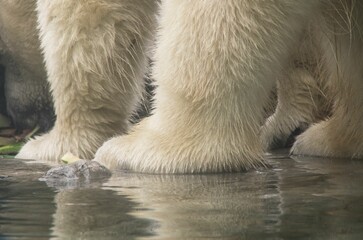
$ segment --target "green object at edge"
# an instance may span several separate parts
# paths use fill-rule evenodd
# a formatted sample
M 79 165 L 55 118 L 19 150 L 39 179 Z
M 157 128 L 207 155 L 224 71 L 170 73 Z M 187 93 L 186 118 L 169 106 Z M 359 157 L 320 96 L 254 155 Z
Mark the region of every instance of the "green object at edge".
M 23 145 L 23 143 L 17 143 L 9 145 L 8 145 L 1 147 L 0 148 L 0 155 L 3 155 L 14 154 L 18 153 Z

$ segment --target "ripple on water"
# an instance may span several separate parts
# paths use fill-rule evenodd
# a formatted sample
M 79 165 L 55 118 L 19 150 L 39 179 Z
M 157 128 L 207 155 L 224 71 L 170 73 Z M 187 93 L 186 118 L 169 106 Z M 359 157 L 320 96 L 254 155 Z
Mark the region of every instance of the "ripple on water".
M 268 157 L 273 168 L 246 173 L 193 175 L 148 175 L 124 173 L 115 174 L 112 178 L 102 183 L 50 186 L 37 180 L 47 167 L 28 165 L 16 160 L 0 160 L 0 239 L 130 239 L 134 238 L 167 239 L 214 238 L 263 239 L 363 239 L 363 229 L 363 165 L 362 161 L 303 158 L 289 158 L 282 154 L 276 154 Z

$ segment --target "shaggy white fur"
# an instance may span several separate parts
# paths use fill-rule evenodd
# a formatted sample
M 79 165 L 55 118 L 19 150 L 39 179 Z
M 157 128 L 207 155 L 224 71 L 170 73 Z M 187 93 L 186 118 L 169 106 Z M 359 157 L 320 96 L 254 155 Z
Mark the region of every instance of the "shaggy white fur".
M 363 118 L 362 103 L 362 40 L 359 29 L 362 25 L 363 4 L 353 0 L 287 0 L 275 1 L 251 0 L 163 0 L 161 6 L 153 75 L 157 86 L 153 115 L 143 120 L 126 135 L 110 139 L 95 153 L 95 160 L 112 169 L 119 168 L 140 172 L 165 173 L 184 173 L 238 171 L 266 165 L 262 157 L 262 146 L 259 138 L 260 128 L 264 121 L 264 108 L 268 103 L 268 96 L 277 79 L 290 67 L 290 62 L 296 58 L 294 49 L 309 35 L 321 52 L 319 60 L 334 99 L 333 115 L 330 119 L 312 127 L 299 137 L 292 153 L 309 155 L 359 157 L 362 152 L 361 141 L 363 134 L 360 126 Z M 38 0 L 37 7 L 42 46 L 54 99 L 57 116 L 56 126 L 50 133 L 33 140 L 25 145 L 18 157 L 57 161 L 67 150 L 84 158 L 91 158 L 98 147 L 108 138 L 118 133 L 126 133 L 127 121 L 141 93 L 147 43 L 152 39 L 157 1 L 143 0 L 64 0 L 60 1 Z M 292 81 L 304 75 L 304 71 L 297 71 L 288 78 Z
M 291 62 L 289 67 L 277 81 L 277 104 L 272 115 L 268 117 L 264 125 L 261 130 L 261 138 L 264 149 L 271 149 L 286 146 L 293 132 L 298 129 L 302 131 L 306 130 L 310 125 L 329 117 L 331 110 L 332 99 L 329 98 L 329 92 L 326 85 L 327 81 L 327 77 L 322 70 L 323 66 L 322 55 L 319 45 L 320 42 L 313 39 L 314 27 L 309 26 L 310 29 L 305 32 L 305 37 L 296 49 L 295 56 Z
M 63 154 L 69 151 L 83 158 L 91 159 L 96 151 L 109 137 L 126 132 L 128 128 L 128 121 L 136 106 L 144 89 L 143 74 L 145 72 L 147 47 L 152 38 L 155 21 L 156 2 L 147 0 L 109 0 L 105 1 L 93 0 L 83 0 L 79 1 L 67 0 L 57 1 L 37 0 L 37 8 L 41 42 L 54 101 L 57 118 L 54 129 L 49 133 L 28 142 L 23 148 L 17 157 L 22 158 L 29 158 L 57 162 Z

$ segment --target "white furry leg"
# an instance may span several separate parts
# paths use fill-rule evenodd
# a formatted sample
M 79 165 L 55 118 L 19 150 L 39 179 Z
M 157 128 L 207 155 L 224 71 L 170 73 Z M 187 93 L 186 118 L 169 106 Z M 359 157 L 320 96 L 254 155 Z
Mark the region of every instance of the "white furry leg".
M 266 165 L 260 157 L 260 151 L 258 143 L 250 142 L 250 146 L 247 148 L 237 143 L 236 135 L 232 133 L 235 136 L 217 136 L 222 133 L 208 132 L 207 128 L 195 126 L 177 125 L 173 127 L 167 127 L 164 132 L 162 127 L 150 126 L 154 124 L 149 121 L 158 121 L 154 116 L 138 125 L 131 134 L 113 138 L 105 143 L 97 152 L 94 159 L 110 169 L 121 169 L 139 172 L 154 173 L 192 173 L 215 172 L 226 172 L 241 171 L 255 168 Z M 166 121 L 162 121 L 161 124 L 166 123 Z
M 350 129 L 351 127 L 349 123 L 345 124 L 339 119 L 333 118 L 314 125 L 298 137 L 290 152 L 294 155 L 314 156 L 323 157 L 354 158 L 363 158 L 363 133 L 361 129 L 363 128 L 362 124 L 356 125 L 360 129 Z
M 287 73 L 285 77 L 279 79 L 277 84 L 278 102 L 275 112 L 266 121 L 261 130 L 261 139 L 264 149 L 268 150 L 279 144 L 285 145 L 289 137 L 295 129 L 300 128 L 304 129 L 311 124 L 317 121 L 320 115 L 323 115 L 325 105 L 322 101 L 322 93 L 316 81 L 308 70 L 296 68 L 293 68 Z
M 39 27 L 49 81 L 52 90 L 57 118 L 54 129 L 49 133 L 28 142 L 16 157 L 21 158 L 43 160 L 57 162 L 62 155 L 69 151 L 82 158 L 91 159 L 99 146 L 105 141 L 116 134 L 125 133 L 128 127 L 128 120 L 144 88 L 142 79 L 146 61 L 145 57 L 146 45 L 151 38 L 157 2 L 148 0 L 122 0 L 77 1 L 69 0 L 56 1 L 48 0 L 37 0 L 37 6 Z
M 333 109 L 331 118 L 315 125 L 298 137 L 292 149 L 292 154 L 328 157 L 355 158 L 363 158 L 363 69 L 362 65 L 363 59 L 363 39 L 362 34 L 363 18 L 362 14 L 363 10 L 363 4 L 349 1 L 337 1 L 332 17 L 333 19 L 326 21 L 327 26 L 322 37 L 322 47 L 325 51 L 324 56 L 325 66 L 329 75 L 328 80 L 329 94 L 334 97 Z M 351 9 L 351 13 L 347 14 L 346 9 Z M 354 24 L 349 26 L 349 24 L 353 18 Z
M 198 0 L 189 1 L 165 0 L 162 7 L 161 28 L 159 35 L 154 74 L 158 86 L 155 97 L 155 110 L 153 115 L 139 124 L 129 135 L 112 139 L 105 143 L 96 153 L 95 160 L 111 168 L 127 169 L 138 172 L 165 173 L 184 173 L 238 171 L 264 165 L 258 132 L 262 122 L 263 108 L 267 100 L 267 95 L 281 69 L 288 59 L 290 48 L 298 38 L 307 19 L 314 14 L 313 9 L 317 6 L 316 1 L 281 2 L 278 6 L 274 1 L 229 0 L 228 4 L 224 1 L 214 0 L 210 1 Z

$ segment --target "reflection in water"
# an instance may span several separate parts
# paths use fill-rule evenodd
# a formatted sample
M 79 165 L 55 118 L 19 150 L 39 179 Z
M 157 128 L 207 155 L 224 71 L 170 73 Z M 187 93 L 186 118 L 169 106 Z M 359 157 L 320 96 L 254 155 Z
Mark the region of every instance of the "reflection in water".
M 55 198 L 57 209 L 54 215 L 53 230 L 54 239 L 93 239 L 97 240 L 104 239 L 125 239 L 144 236 L 151 236 L 153 225 L 151 221 L 133 217 L 128 214 L 134 208 L 136 208 L 136 204 L 129 201 L 124 197 L 116 195 L 113 191 L 96 188 L 88 188 L 84 189 L 65 190 L 58 193 Z
M 338 159 L 300 158 L 294 157 L 290 164 L 286 166 L 286 170 L 290 169 L 294 170 L 283 174 L 283 181 L 280 186 L 283 192 L 284 205 L 283 203 L 284 214 L 282 217 L 282 237 L 298 238 L 331 239 L 363 239 L 363 190 L 362 186 L 363 178 L 363 164 L 362 160 L 356 160 Z
M 127 214 L 137 207 L 137 203 L 129 201 L 126 197 L 109 190 L 100 189 L 101 183 L 82 184 L 69 182 L 68 184 L 57 184 L 57 188 L 47 186 L 45 182 L 38 182 L 38 178 L 49 168 L 41 165 L 28 165 L 16 160 L 6 160 L 0 159 L 0 239 L 78 239 L 132 239 L 138 237 L 152 236 L 152 229 L 156 227 L 153 221 L 134 217 Z
M 0 159 L 0 239 L 47 239 L 51 236 L 52 216 L 56 207 L 53 201 L 55 193 L 47 187 L 45 183 L 37 181 L 39 174 L 47 169 L 38 165 L 34 170 L 30 171 L 30 166 L 18 161 Z
M 51 233 L 50 228 L 52 225 L 52 215 L 55 210 L 55 205 L 51 202 L 53 202 L 54 193 L 50 190 L 47 190 L 45 183 L 35 182 L 30 183 L 26 182 L 18 182 L 0 181 L 0 239 L 14 239 L 18 238 L 35 239 L 48 239 Z M 8 235 L 8 238 L 5 238 L 4 234 Z
M 143 209 L 153 209 L 153 211 L 133 211 L 132 216 L 154 219 L 159 222 L 159 227 L 156 231 L 155 239 L 168 238 L 166 239 L 201 237 L 262 237 L 268 234 L 264 229 L 265 224 L 270 221 L 269 225 L 277 225 L 276 216 L 271 219 L 270 212 L 276 215 L 276 204 L 279 196 L 276 189 L 264 188 L 269 180 L 269 173 L 241 173 L 239 174 L 201 175 L 181 175 L 177 176 L 167 175 L 124 175 L 112 179 L 104 186 L 129 196 L 134 200 L 141 203 Z
M 219 238 L 258 239 L 363 239 L 363 189 L 360 185 L 363 180 L 363 161 L 298 158 L 291 159 L 283 155 L 275 154 L 270 157 L 272 169 L 246 173 L 199 175 L 148 175 L 124 173 L 118 173 L 104 183 L 87 184 L 83 186 L 71 185 L 53 187 L 49 188 L 42 182 L 29 182 L 19 189 L 19 176 L 0 181 L 0 224 L 0 231 L 6 239 L 12 236 L 39 231 L 37 236 L 50 236 L 54 239 L 131 239 L 136 238 L 159 239 Z M 27 216 L 28 222 L 38 221 L 40 227 L 28 226 L 19 221 L 15 209 Z M 14 201 L 15 197 L 24 196 L 24 201 Z M 25 193 L 36 192 L 37 188 L 42 188 L 33 196 Z M 2 194 L 4 190 L 15 194 Z M 6 171 L 1 168 L 0 177 Z M 52 223 L 48 222 L 53 217 Z

